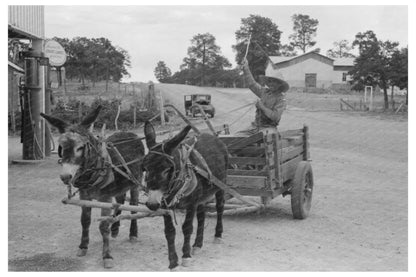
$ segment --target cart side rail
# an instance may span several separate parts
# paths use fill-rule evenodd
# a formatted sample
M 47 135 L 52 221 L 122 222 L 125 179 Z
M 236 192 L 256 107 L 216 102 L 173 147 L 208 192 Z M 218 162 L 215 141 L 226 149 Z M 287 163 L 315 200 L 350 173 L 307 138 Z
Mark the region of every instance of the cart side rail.
M 247 195 L 266 195 L 271 193 L 274 195 L 281 193 L 288 189 L 287 182 L 293 179 L 295 174 L 297 165 L 304 160 L 309 160 L 310 156 L 309 151 L 309 133 L 307 125 L 300 129 L 290 130 L 274 133 L 266 133 L 260 132 L 248 137 L 234 136 L 220 136 L 219 138 L 226 144 L 231 155 L 230 160 L 230 164 L 235 166 L 235 168 L 227 170 L 228 178 L 237 190 Z

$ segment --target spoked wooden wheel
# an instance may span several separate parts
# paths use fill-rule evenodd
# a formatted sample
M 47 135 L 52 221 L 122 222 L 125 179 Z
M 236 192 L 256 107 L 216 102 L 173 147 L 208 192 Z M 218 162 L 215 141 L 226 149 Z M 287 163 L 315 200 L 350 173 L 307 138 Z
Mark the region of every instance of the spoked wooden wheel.
M 291 197 L 291 204 L 293 216 L 296 219 L 303 219 L 307 217 L 309 213 L 311 206 L 313 187 L 314 186 L 313 179 L 313 175 L 312 168 L 309 162 L 305 161 L 302 161 L 298 164 L 294 178 L 292 182 Z

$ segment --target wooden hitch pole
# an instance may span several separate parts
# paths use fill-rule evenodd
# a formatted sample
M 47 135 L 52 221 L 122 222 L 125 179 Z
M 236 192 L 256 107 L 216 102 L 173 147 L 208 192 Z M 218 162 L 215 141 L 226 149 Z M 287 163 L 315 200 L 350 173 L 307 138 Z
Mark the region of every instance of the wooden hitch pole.
M 246 213 L 254 212 L 262 210 L 263 208 L 256 206 L 251 206 L 247 207 L 243 207 L 226 210 L 223 213 L 223 215 L 235 215 L 239 214 Z M 209 216 L 215 216 L 218 214 L 215 212 L 209 212 L 205 214 Z
M 242 207 L 246 207 L 246 205 L 240 204 L 231 204 L 225 203 L 224 205 L 224 209 L 226 210 L 240 208 Z M 208 203 L 207 205 L 206 203 L 206 208 L 213 209 L 217 208 L 215 203 Z
M 108 203 L 96 201 L 73 199 L 64 198 L 62 201 L 63 204 L 76 205 L 74 206 L 86 207 L 106 209 L 114 209 L 116 208 L 120 210 L 140 213 L 142 213 L 137 215 L 140 216 L 146 214 L 145 216 L 156 216 L 160 215 L 169 214 L 172 212 L 164 209 L 160 209 L 156 211 L 152 211 L 145 207 L 129 205 L 120 205 L 116 203 Z
M 112 216 L 100 217 L 95 220 L 99 222 L 103 221 L 106 221 L 111 224 L 117 222 L 121 220 L 129 220 L 138 219 L 146 217 L 151 217 L 162 216 L 166 214 L 170 214 L 173 218 L 173 212 L 169 210 L 156 210 L 158 211 L 150 212 L 146 212 L 148 213 L 142 212 L 134 214 L 127 214 L 125 215 L 121 214 L 117 216 Z

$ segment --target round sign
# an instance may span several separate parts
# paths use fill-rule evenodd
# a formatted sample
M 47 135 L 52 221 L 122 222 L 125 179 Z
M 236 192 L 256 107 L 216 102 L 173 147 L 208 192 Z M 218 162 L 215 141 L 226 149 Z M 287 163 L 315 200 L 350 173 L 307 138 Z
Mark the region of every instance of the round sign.
M 47 40 L 45 44 L 45 48 L 44 52 L 46 57 L 49 58 L 49 62 L 51 66 L 62 66 L 66 61 L 66 53 L 63 47 L 57 42 L 53 40 Z

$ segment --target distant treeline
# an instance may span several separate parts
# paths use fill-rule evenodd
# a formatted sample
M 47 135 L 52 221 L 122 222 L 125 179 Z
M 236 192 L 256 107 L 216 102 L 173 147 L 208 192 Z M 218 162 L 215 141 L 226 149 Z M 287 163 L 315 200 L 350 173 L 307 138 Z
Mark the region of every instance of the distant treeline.
M 71 79 L 78 79 L 84 86 L 86 80 L 90 80 L 94 84 L 99 81 L 106 81 L 106 85 L 111 80 L 118 83 L 124 76 L 130 76 L 127 70 L 130 66 L 130 57 L 127 51 L 117 46 L 112 45 L 111 41 L 106 38 L 96 38 L 76 37 L 71 39 L 54 37 L 53 39 L 59 42 L 64 48 L 67 54 L 67 60 L 65 64 L 66 78 Z

